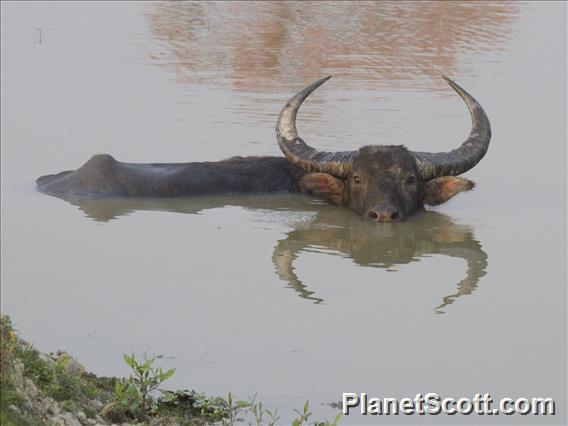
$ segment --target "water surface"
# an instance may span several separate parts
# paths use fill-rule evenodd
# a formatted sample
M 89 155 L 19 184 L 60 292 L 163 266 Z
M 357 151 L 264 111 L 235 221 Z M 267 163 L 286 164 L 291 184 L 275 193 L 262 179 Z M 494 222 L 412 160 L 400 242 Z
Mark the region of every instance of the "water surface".
M 454 398 L 489 392 L 495 397 L 556 397 L 561 415 L 554 418 L 513 417 L 475 418 L 462 417 L 344 418 L 343 423 L 566 423 L 566 5 L 562 3 L 351 3 L 212 3 L 2 3 L 2 310 L 11 315 L 22 335 L 43 350 L 67 349 L 96 374 L 127 375 L 121 352 L 164 354 L 161 365 L 178 367 L 168 385 L 223 395 L 229 390 L 244 398 L 256 392 L 269 408 L 278 408 L 284 422 L 308 399 L 317 418 L 332 418 L 335 412 L 325 404 L 341 399 L 341 392 L 362 392 L 385 397 L 434 392 Z M 35 177 L 78 167 L 94 153 L 108 153 L 126 162 L 175 162 L 222 159 L 235 155 L 280 155 L 273 130 L 280 108 L 291 95 L 311 81 L 331 73 L 335 77 L 308 99 L 299 116 L 299 131 L 310 144 L 325 150 L 350 150 L 365 144 L 404 144 L 417 152 L 455 149 L 469 132 L 469 116 L 460 98 L 438 77 L 441 72 L 453 78 L 479 100 L 490 117 L 494 135 L 487 157 L 465 176 L 477 181 L 478 189 L 400 223 L 377 225 L 360 220 L 355 214 L 299 195 L 282 195 L 163 200 L 61 200 L 35 192 Z

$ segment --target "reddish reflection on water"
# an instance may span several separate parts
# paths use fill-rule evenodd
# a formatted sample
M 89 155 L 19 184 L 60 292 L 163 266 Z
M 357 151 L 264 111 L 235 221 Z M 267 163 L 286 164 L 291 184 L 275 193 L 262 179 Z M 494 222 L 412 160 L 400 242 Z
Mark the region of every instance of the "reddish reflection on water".
M 440 71 L 454 76 L 457 72 L 471 74 L 468 57 L 499 51 L 512 32 L 512 27 L 519 13 L 517 4 L 509 2 L 297 2 L 232 2 L 188 3 L 167 2 L 153 4 L 146 12 L 151 32 L 160 41 L 161 49 L 156 49 L 150 56 L 159 64 L 173 69 L 180 83 L 208 82 L 227 83 L 242 91 L 271 91 L 282 84 L 312 80 L 326 74 L 348 77 L 343 81 L 360 82 L 364 88 L 376 89 L 385 83 L 418 89 L 432 88 L 431 80 L 425 88 L 426 77 L 435 77 L 435 84 L 444 85 L 438 78 Z

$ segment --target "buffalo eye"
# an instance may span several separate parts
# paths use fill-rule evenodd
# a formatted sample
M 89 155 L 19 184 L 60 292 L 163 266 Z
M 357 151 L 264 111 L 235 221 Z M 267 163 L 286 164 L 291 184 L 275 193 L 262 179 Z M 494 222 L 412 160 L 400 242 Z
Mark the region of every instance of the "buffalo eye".
M 361 178 L 359 176 L 355 175 L 353 177 L 353 181 L 356 185 L 357 184 L 361 183 Z
M 405 183 L 409 185 L 414 184 L 416 180 L 415 176 L 412 175 L 408 177 L 407 178 L 405 182 Z

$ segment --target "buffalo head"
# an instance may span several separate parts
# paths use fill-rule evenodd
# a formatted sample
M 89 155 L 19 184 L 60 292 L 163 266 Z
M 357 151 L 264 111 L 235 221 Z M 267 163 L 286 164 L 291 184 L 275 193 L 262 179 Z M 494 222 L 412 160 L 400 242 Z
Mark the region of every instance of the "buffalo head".
M 482 108 L 473 97 L 450 79 L 443 77 L 465 102 L 472 116 L 472 128 L 468 138 L 460 147 L 449 152 L 437 153 L 413 152 L 402 146 L 366 146 L 356 151 L 333 152 L 319 151 L 306 144 L 298 135 L 296 128 L 296 115 L 301 104 L 314 90 L 331 77 L 327 77 L 310 85 L 290 99 L 281 112 L 277 125 L 277 137 L 280 148 L 291 163 L 309 172 L 299 182 L 301 190 L 339 205 L 345 205 L 364 217 L 379 222 L 402 220 L 425 204 L 432 205 L 441 204 L 460 192 L 473 189 L 474 182 L 457 176 L 474 167 L 486 153 L 491 137 L 489 120 Z

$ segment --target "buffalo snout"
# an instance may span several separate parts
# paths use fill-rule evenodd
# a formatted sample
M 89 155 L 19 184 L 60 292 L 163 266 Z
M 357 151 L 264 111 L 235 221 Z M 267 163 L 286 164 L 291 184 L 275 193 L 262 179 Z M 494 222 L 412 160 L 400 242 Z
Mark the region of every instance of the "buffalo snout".
M 366 215 L 368 219 L 378 222 L 389 222 L 396 221 L 402 219 L 401 215 L 398 209 L 392 206 L 386 206 L 382 205 L 380 206 L 376 206 L 368 211 Z

